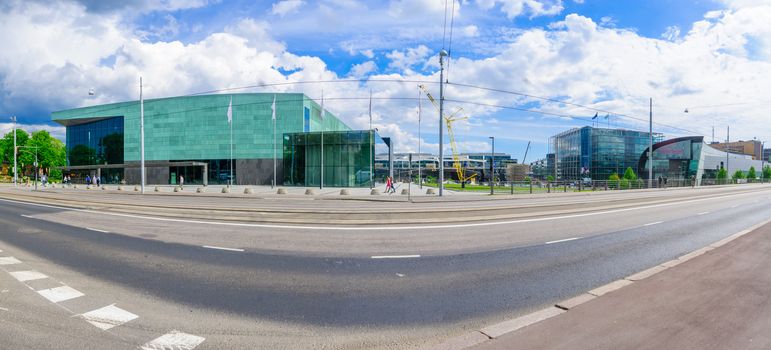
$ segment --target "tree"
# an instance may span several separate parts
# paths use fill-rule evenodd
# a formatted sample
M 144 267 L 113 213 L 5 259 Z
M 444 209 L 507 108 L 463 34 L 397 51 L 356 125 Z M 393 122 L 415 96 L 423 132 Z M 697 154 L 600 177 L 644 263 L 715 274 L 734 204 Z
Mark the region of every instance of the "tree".
M 610 175 L 608 179 L 610 181 L 618 181 L 620 178 L 618 174 L 616 173 L 614 173 Z
M 634 171 L 631 167 L 628 167 L 625 171 L 624 175 L 623 176 L 624 179 L 632 181 L 637 180 L 637 176 Z
M 717 175 L 717 179 L 719 180 L 723 180 L 727 178 L 727 172 L 725 168 L 721 168 L 718 172 Z
M 12 165 L 13 161 L 13 148 L 14 142 L 13 131 L 6 133 L 2 139 L 0 139 L 0 163 L 6 162 Z M 16 129 L 16 146 L 22 146 L 26 145 L 29 138 L 29 134 L 25 131 L 21 129 Z M 12 170 L 13 170 L 11 165 L 8 169 L 8 175 L 13 175 Z M 17 158 L 21 156 L 21 151 L 17 157 Z
M 744 172 L 740 170 L 736 170 L 733 176 L 733 179 L 744 179 L 745 177 L 745 176 Z
M 762 176 L 764 179 L 768 179 L 771 178 L 771 166 L 768 166 L 768 165 L 764 167 L 762 172 Z
M 25 164 L 33 164 L 35 159 L 35 152 L 37 152 L 38 167 L 54 179 L 61 178 L 61 171 L 57 169 L 50 169 L 66 165 L 65 154 L 65 146 L 61 141 L 52 137 L 46 130 L 40 130 L 32 133 L 31 137 L 28 141 L 26 146 L 31 147 L 25 149 L 24 156 L 24 160 Z
M 552 182 L 554 181 L 554 177 L 552 175 L 548 175 L 546 179 L 547 179 L 548 182 Z
M 755 170 L 754 166 L 751 166 L 747 174 L 747 178 L 753 180 L 757 178 L 756 169 Z

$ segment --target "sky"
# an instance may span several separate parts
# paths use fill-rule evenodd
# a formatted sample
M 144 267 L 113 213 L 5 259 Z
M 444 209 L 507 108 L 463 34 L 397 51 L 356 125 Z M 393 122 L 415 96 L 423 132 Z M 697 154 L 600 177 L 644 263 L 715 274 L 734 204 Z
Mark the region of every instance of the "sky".
M 326 107 L 354 129 L 369 129 L 369 97 L 372 92 L 373 127 L 394 140 L 396 152 L 438 152 L 438 112 L 424 97 L 418 103 L 419 81 L 438 98 L 439 51 L 443 48 L 451 53 L 446 68 L 446 111 L 466 118 L 452 124 L 460 151 L 489 152 L 489 137 L 495 137 L 497 149 L 521 160 L 528 142 L 532 142 L 527 162 L 546 156 L 550 136 L 574 127 L 592 126 L 648 130 L 649 100 L 653 100 L 654 131 L 669 136 L 702 135 L 722 141 L 730 124 L 732 140 L 757 138 L 771 141 L 771 95 L 771 0 L 318 0 L 249 1 L 207 0 L 4 0 L 0 6 L 0 132 L 8 132 L 13 114 L 27 130 L 45 129 L 64 140 L 64 128 L 50 121 L 51 111 L 138 99 L 138 77 L 143 77 L 145 98 L 169 97 L 216 90 L 239 92 L 302 92 L 317 100 L 324 95 Z

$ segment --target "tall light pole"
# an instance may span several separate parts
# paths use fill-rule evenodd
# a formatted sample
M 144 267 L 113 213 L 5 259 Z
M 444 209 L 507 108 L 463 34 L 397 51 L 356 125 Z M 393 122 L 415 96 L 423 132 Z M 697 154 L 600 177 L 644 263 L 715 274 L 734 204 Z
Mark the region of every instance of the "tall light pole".
M 652 115 L 653 117 L 652 108 L 652 98 L 650 98 L 649 109 L 649 142 L 648 161 L 649 165 L 648 174 L 648 188 L 652 188 L 653 174 L 653 147 L 652 149 L 653 144 L 652 123 Z
M 17 171 L 18 173 L 17 164 L 17 137 L 16 132 L 17 116 L 12 116 L 11 119 L 13 123 L 13 128 L 14 146 L 13 151 L 14 149 L 14 163 L 13 167 L 14 179 L 14 187 L 18 187 L 18 180 Z
M 140 177 L 140 181 L 141 193 L 144 194 L 145 192 L 146 175 L 145 170 L 145 153 L 144 120 L 144 113 L 143 94 L 143 90 L 142 77 L 140 77 Z
M 418 90 L 419 93 L 418 98 L 418 178 L 419 188 L 422 189 L 422 183 L 421 164 L 420 160 L 421 154 L 421 129 L 422 107 L 421 94 L 421 90 Z
M 495 170 L 494 156 L 495 152 L 494 151 L 495 139 L 493 136 L 489 137 L 491 141 L 491 162 L 490 183 L 490 194 L 493 195 L 494 193 L 494 168 Z
M 439 197 L 443 196 L 444 167 L 443 156 L 443 114 L 444 88 L 443 90 L 444 82 L 444 57 L 449 55 L 446 50 L 442 49 L 439 54 L 440 58 L 440 81 L 439 116 L 439 168 L 438 181 Z
M 726 148 L 725 146 L 726 152 L 726 179 L 728 179 L 730 175 L 729 170 L 729 164 L 730 148 L 731 150 L 730 143 L 730 125 L 727 125 Z
M 374 158 L 373 154 L 375 151 L 374 145 L 375 141 L 374 132 L 372 128 L 372 91 L 370 88 L 369 101 L 369 128 L 370 134 L 369 132 L 370 138 L 370 158 L 369 156 L 370 170 L 369 174 L 370 180 L 370 189 L 374 188 L 374 168 L 373 161 L 374 163 L 373 157 Z

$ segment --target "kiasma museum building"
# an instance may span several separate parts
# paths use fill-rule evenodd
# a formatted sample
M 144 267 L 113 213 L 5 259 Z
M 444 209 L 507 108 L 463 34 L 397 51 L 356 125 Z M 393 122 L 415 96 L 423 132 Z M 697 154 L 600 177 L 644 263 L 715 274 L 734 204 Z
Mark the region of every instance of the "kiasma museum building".
M 277 185 L 302 186 L 360 187 L 366 187 L 387 174 L 391 169 L 374 166 L 375 154 L 392 154 L 390 139 L 381 137 L 373 130 L 353 130 L 306 95 L 298 93 L 247 93 L 187 96 L 144 100 L 144 135 L 147 184 L 178 184 L 181 175 L 185 184 L 223 184 L 250 185 L 271 185 L 275 176 Z M 65 110 L 52 113 L 52 120 L 66 127 L 67 166 L 62 169 L 76 182 L 83 181 L 86 175 L 99 176 L 104 183 L 138 184 L 140 180 L 140 101 L 130 101 Z M 230 107 L 232 120 L 227 119 Z

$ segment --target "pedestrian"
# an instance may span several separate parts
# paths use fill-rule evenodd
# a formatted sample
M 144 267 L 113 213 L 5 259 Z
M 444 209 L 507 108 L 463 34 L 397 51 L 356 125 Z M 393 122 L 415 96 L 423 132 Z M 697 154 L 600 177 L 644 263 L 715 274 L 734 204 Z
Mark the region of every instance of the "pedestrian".
M 184 184 L 184 178 L 181 174 L 179 177 L 179 182 L 180 188 L 183 188 Z
M 386 179 L 386 184 L 384 193 L 388 193 L 390 189 L 391 185 L 391 178 L 387 176 Z
M 90 175 L 87 175 L 85 179 L 85 181 L 86 185 L 90 185 L 91 181 Z
M 664 179 L 660 176 L 659 176 L 658 180 L 658 184 L 659 186 L 657 187 L 661 187 L 663 180 Z
M 97 187 L 101 186 L 101 176 L 97 176 L 96 179 L 96 183 Z
M 42 174 L 41 177 L 41 182 L 43 187 L 45 188 L 46 186 L 47 180 L 47 176 L 46 174 Z
M 394 186 L 394 182 L 393 178 L 389 176 L 389 189 L 390 193 L 395 193 L 396 191 Z

